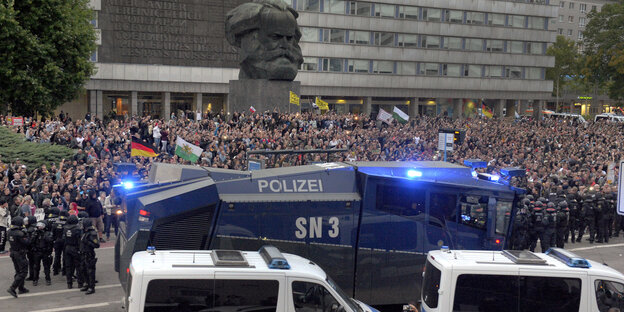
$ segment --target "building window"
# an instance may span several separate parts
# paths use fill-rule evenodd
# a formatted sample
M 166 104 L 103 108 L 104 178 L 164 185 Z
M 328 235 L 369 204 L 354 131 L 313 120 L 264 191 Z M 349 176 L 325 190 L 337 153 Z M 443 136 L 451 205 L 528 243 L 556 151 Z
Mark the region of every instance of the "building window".
M 461 65 L 457 64 L 444 64 L 443 67 L 443 74 L 444 76 L 455 77 L 460 77 L 461 75 Z
M 323 42 L 340 43 L 345 43 L 346 37 L 346 31 L 341 29 L 325 29 L 323 34 Z
M 564 22 L 564 16 L 563 15 L 559 15 L 558 17 L 558 21 L 560 22 Z
M 574 21 L 574 16 L 569 16 L 568 18 L 568 22 L 571 23 L 575 22 Z
M 352 15 L 365 16 L 371 16 L 371 11 L 372 5 L 371 3 L 363 2 L 351 1 L 350 4 L 350 14 Z
M 353 30 L 349 31 L 349 43 L 354 44 L 363 44 L 367 45 L 370 44 L 370 35 L 371 33 L 367 31 L 351 31 Z
M 524 28 L 525 26 L 525 16 L 513 15 L 509 15 L 509 20 L 508 18 L 509 24 L 509 26 L 517 28 Z
M 569 9 L 574 9 L 575 5 L 575 3 L 574 2 L 570 2 L 569 5 Z
M 483 51 L 483 39 L 469 38 L 467 38 L 466 41 L 466 50 L 473 51 Z
M 392 74 L 394 71 L 394 62 L 392 61 L 373 61 L 373 73 L 380 74 Z
M 486 77 L 495 78 L 499 78 L 503 76 L 502 67 L 503 66 L 499 66 L 490 65 L 486 66 L 485 75 Z
M 527 79 L 542 79 L 542 69 L 540 68 L 533 67 L 529 67 L 525 69 L 526 80 Z
M 510 67 L 506 67 L 506 78 L 515 79 L 521 79 L 522 77 L 522 69 L 521 67 L 511 66 Z
M 597 10 L 597 6 L 596 5 L 592 5 L 592 11 L 596 11 Z
M 329 13 L 340 14 L 344 14 L 345 12 L 345 1 L 343 0 L 324 0 L 324 12 Z
M 536 29 L 544 29 L 545 25 L 545 19 L 544 17 L 540 17 L 530 16 L 529 19 L 528 24 L 529 28 Z
M 394 46 L 394 33 L 381 32 L 378 32 L 374 33 L 374 40 L 375 45 L 384 46 Z
M 543 43 L 537 42 L 528 42 L 527 45 L 527 50 L 530 54 L 541 55 L 543 54 L 544 48 L 543 50 L 544 45 Z
M 433 21 L 437 22 L 441 21 L 441 9 L 429 8 L 424 8 L 423 11 L 423 19 L 427 21 Z
M 417 35 L 407 34 L 399 34 L 398 38 L 398 45 L 401 47 L 417 47 L 418 45 L 418 37 Z
M 367 73 L 369 72 L 369 68 L 370 62 L 367 60 L 348 60 L 348 71 L 350 72 L 363 73 Z
M 320 32 L 318 28 L 306 27 L 301 27 L 300 29 L 302 34 L 301 41 L 310 42 L 319 42 L 320 40 Z
M 402 75 L 416 75 L 417 63 L 413 62 L 399 62 L 397 68 L 397 74 Z
M 503 52 L 504 50 L 504 41 L 502 40 L 487 40 L 487 51 L 492 52 Z
M 507 52 L 510 53 L 519 54 L 524 53 L 524 45 L 522 41 L 508 41 L 507 48 Z
M 565 6 L 565 2 L 564 1 L 560 1 L 560 8 L 564 8 Z
M 578 36 L 577 40 L 581 41 L 582 39 L 583 41 L 584 37 L 583 32 L 579 30 L 578 32 Z
M 310 57 L 304 57 L 303 60 L 303 62 L 301 66 L 301 70 L 304 71 L 317 71 L 318 69 L 318 58 Z
M 98 28 L 98 11 L 93 11 L 94 13 L 93 18 L 90 22 L 94 28 Z
M 420 66 L 420 73 L 421 75 L 434 76 L 439 76 L 439 64 L 437 63 L 421 63 Z
M 505 16 L 506 15 L 502 14 L 490 13 L 492 14 L 488 14 L 488 24 L 495 26 L 505 26 Z
M 301 0 L 300 5 L 301 3 L 300 10 L 305 11 L 319 12 L 320 10 L 320 0 Z
M 562 28 L 558 28 L 558 33 L 559 35 L 563 35 L 563 29 Z
M 570 29 L 568 31 L 568 36 L 572 36 L 573 31 L 574 30 Z
M 586 21 L 585 17 L 579 17 L 579 27 L 585 27 L 586 23 Z
M 419 15 L 418 11 L 418 7 L 410 6 L 400 6 L 399 9 L 399 17 L 402 18 L 407 19 L 418 20 L 418 15 Z
M 422 39 L 422 45 L 420 45 L 424 48 L 434 48 L 439 49 L 440 47 L 440 41 L 441 41 L 439 36 L 423 36 Z
M 323 61 L 323 71 L 336 72 L 343 72 L 344 59 L 328 58 L 324 58 Z
M 457 50 L 461 50 L 462 48 L 462 39 L 458 37 L 444 37 L 444 49 Z
M 587 4 L 583 3 L 580 3 L 579 5 L 579 9 L 581 13 L 586 13 L 587 9 Z
M 467 12 L 466 17 L 467 15 L 466 22 L 467 24 L 482 25 L 484 24 L 485 17 L 485 13 L 479 12 Z
M 482 75 L 482 65 L 475 65 L 472 64 L 468 65 L 464 65 L 464 76 L 467 77 L 481 77 Z
M 446 10 L 445 15 L 445 21 L 452 23 L 463 23 L 463 11 L 453 10 Z
M 91 54 L 90 59 L 90 61 L 93 62 L 98 62 L 98 55 L 97 51 L 95 51 Z
M 389 17 L 394 18 L 395 16 L 395 7 L 394 5 L 386 4 L 376 4 L 375 7 L 375 16 L 380 17 Z

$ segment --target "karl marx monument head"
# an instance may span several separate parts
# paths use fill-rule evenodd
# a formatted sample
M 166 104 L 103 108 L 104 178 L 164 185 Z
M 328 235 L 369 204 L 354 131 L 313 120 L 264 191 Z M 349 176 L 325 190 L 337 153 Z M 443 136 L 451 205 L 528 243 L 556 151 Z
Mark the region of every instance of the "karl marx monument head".
M 299 44 L 301 34 L 296 21 L 298 14 L 294 9 L 281 0 L 254 0 L 253 2 L 242 4 L 226 14 L 226 35 L 228 42 L 239 50 L 240 58 L 240 70 L 239 79 L 255 79 L 284 80 L 291 81 L 295 79 L 299 67 L 303 61 L 301 50 Z

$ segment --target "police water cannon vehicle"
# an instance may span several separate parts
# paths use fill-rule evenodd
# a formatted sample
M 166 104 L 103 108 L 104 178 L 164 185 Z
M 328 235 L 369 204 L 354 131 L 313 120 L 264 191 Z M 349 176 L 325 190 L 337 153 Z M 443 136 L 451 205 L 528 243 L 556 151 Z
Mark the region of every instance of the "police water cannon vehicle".
M 274 246 L 262 246 L 259 251 L 217 250 L 206 250 L 192 251 L 180 250 L 160 251 L 149 245 L 147 251 L 138 252 L 133 255 L 128 272 L 127 292 L 121 303 L 127 312 L 194 311 L 212 312 L 243 311 L 270 311 L 281 312 L 304 311 L 359 312 L 379 312 L 357 300 L 349 298 L 323 270 L 312 261 L 292 254 L 282 253 Z
M 624 310 L 624 275 L 608 266 L 585 259 L 569 251 L 559 248 L 551 248 L 545 253 L 535 253 L 524 250 L 482 251 L 452 250 L 445 246 L 442 249 L 428 252 L 421 297 L 422 301 L 422 311 L 436 311 L 440 312 L 453 311 L 503 311 L 507 312 L 534 311 L 547 311 L 610 312 Z
M 420 161 L 416 162 L 342 162 L 249 171 L 241 171 L 159 163 L 154 164 L 149 174 L 149 183 L 127 191 L 120 206 L 124 212 L 115 251 L 115 265 L 125 290 L 127 286 L 127 271 L 133 254 L 154 245 L 158 250 L 186 250 L 213 249 L 256 250 L 266 244 L 274 245 L 283 251 L 308 258 L 323 267 L 350 296 L 376 306 L 387 305 L 401 305 L 411 300 L 417 301 L 427 252 L 447 245 L 455 249 L 502 250 L 510 239 L 510 227 L 515 211 L 518 190 L 498 182 L 476 178 L 474 168 L 444 162 Z

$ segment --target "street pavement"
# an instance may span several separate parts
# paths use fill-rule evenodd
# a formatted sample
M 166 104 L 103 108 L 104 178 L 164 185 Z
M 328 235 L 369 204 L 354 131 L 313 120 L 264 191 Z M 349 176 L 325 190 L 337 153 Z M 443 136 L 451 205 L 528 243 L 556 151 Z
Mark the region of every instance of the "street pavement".
M 121 311 L 121 300 L 123 293 L 118 280 L 118 276 L 114 269 L 114 239 L 108 242 L 103 244 L 101 248 L 97 250 L 98 261 L 97 266 L 97 278 L 99 282 L 96 287 L 96 293 L 88 296 L 75 288 L 71 290 L 67 289 L 65 278 L 60 275 L 52 277 L 52 286 L 46 286 L 42 275 L 39 286 L 34 287 L 30 281 L 26 281 L 26 286 L 31 292 L 20 296 L 16 300 L 5 291 L 13 280 L 14 271 L 11 259 L 6 255 L 0 256 L 0 311 L 39 312 L 78 311 L 100 312 L 109 311 Z M 612 238 L 608 244 L 589 244 L 585 237 L 581 243 L 571 244 L 566 245 L 566 249 L 573 251 L 579 255 L 608 265 L 619 271 L 624 273 L 624 236 L 617 238 Z

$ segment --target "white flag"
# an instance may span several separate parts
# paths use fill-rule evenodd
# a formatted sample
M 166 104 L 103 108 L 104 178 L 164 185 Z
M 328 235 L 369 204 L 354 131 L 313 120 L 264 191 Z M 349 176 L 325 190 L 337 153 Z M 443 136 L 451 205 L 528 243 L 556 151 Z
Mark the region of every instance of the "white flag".
M 400 123 L 405 123 L 409 121 L 409 116 L 395 106 L 393 110 L 393 117 Z
M 383 121 L 384 122 L 390 125 L 393 119 L 393 115 L 380 108 L 377 118 L 377 120 Z

